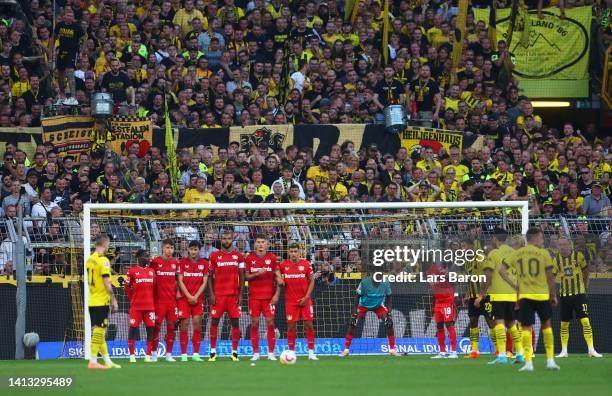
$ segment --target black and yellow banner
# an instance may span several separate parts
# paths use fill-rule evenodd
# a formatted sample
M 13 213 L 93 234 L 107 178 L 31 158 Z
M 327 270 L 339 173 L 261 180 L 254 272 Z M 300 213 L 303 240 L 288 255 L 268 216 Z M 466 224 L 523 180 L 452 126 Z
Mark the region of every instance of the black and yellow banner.
M 456 145 L 462 151 L 464 135 L 460 133 L 433 128 L 417 127 L 408 127 L 400 133 L 401 146 L 411 152 L 422 147 L 427 146 L 431 147 L 436 154 L 443 148 L 447 153 L 452 145 Z
M 526 95 L 535 98 L 553 97 L 558 98 L 571 98 L 588 96 L 588 78 L 590 30 L 592 11 L 591 5 L 565 9 L 565 18 L 560 18 L 558 8 L 548 8 L 543 10 L 542 19 L 538 18 L 536 10 L 530 10 L 527 18 L 523 18 L 527 26 L 518 26 L 521 30 L 515 31 L 510 46 L 510 52 L 516 57 L 516 64 L 513 73 L 520 81 L 520 85 Z M 497 9 L 496 14 L 496 27 L 497 39 L 507 39 L 512 17 L 510 9 Z M 490 23 L 489 9 L 474 9 L 475 20 Z
M 56 117 L 46 118 L 42 120 L 43 143 L 52 143 L 60 158 L 68 155 L 75 156 L 90 149 L 94 122 L 93 118 L 86 116 L 58 116 Z
M 114 152 L 123 153 L 127 151 L 126 144 L 134 142 L 140 144 L 144 142 L 150 146 L 153 139 L 153 128 L 152 123 L 149 119 L 136 117 L 115 117 L 110 120 L 110 135 L 111 147 Z

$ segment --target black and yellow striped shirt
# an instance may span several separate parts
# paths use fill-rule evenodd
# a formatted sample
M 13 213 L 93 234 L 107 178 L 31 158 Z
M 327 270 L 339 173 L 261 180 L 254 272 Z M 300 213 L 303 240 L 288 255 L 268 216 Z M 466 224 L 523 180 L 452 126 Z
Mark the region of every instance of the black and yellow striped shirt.
M 560 280 L 560 294 L 562 297 L 582 294 L 586 294 L 586 290 L 583 275 L 583 271 L 587 266 L 586 260 L 581 252 L 574 251 L 573 253 L 568 256 L 563 256 L 560 254 L 555 255 L 555 272 Z

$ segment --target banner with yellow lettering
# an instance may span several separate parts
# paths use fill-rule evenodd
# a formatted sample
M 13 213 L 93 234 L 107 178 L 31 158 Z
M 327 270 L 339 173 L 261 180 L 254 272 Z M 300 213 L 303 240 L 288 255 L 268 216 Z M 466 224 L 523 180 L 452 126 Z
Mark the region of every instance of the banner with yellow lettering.
M 408 127 L 400 133 L 401 147 L 406 148 L 410 153 L 422 147 L 427 146 L 431 147 L 436 154 L 443 148 L 448 152 L 451 146 L 454 145 L 458 146 L 462 151 L 464 135 L 462 133 L 439 129 L 434 128 L 416 127 Z
M 91 140 L 94 123 L 93 117 L 85 116 L 59 116 L 55 117 L 45 118 L 42 121 L 43 143 L 52 143 L 60 158 L 68 155 L 75 156 L 83 152 L 88 152 L 91 145 Z
M 520 86 L 525 95 L 534 98 L 571 98 L 588 96 L 588 80 L 590 29 L 592 10 L 591 5 L 566 9 L 564 18 L 560 18 L 558 7 L 543 9 L 541 20 L 537 14 L 537 10 L 529 10 L 528 26 L 520 28 L 529 36 L 524 39 L 512 37 L 509 50 L 516 60 L 513 73 L 520 81 Z M 506 8 L 496 10 L 496 28 L 498 40 L 507 39 L 511 18 L 511 10 Z M 489 9 L 474 9 L 475 20 L 489 23 Z
M 117 153 L 125 153 L 128 148 L 126 145 L 128 141 L 137 143 L 140 145 L 144 144 L 150 146 L 153 140 L 153 128 L 151 120 L 146 118 L 134 117 L 115 117 L 110 120 L 110 138 L 112 150 Z

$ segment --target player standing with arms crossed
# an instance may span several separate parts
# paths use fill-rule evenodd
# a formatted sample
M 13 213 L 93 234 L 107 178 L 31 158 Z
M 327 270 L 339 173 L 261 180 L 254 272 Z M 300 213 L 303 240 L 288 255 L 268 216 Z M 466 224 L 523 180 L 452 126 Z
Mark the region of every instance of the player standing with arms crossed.
M 276 341 L 274 320 L 275 310 L 275 306 L 278 302 L 282 281 L 277 258 L 273 253 L 268 252 L 268 240 L 263 236 L 260 235 L 255 237 L 255 251 L 248 254 L 245 259 L 246 269 L 245 277 L 248 282 L 249 304 L 249 314 L 251 318 L 250 336 L 254 353 L 251 360 L 256 361 L 260 359 L 259 350 L 259 324 L 260 316 L 262 313 L 266 321 L 268 348 L 268 360 L 275 360 L 274 351 Z
M 553 271 L 553 262 L 548 252 L 544 247 L 544 237 L 542 231 L 538 228 L 530 228 L 527 233 L 527 246 L 521 248 L 512 253 L 506 261 L 508 267 L 516 269 L 518 274 L 519 304 L 519 320 L 522 326 L 522 340 L 526 364 L 518 371 L 533 371 L 532 352 L 533 354 L 532 339 L 533 325 L 535 321 L 535 312 L 539 316 L 542 326 L 543 341 L 547 359 L 547 370 L 557 370 L 561 368 L 554 362 L 554 339 L 551 321 L 552 313 L 552 307 L 557 305 L 556 286 Z
M 432 277 L 434 280 L 431 284 L 434 300 L 433 314 L 437 329 L 436 336 L 440 351 L 438 355 L 433 356 L 432 359 L 449 358 L 454 359 L 458 358 L 456 351 L 456 333 L 454 325 L 457 315 L 457 310 L 454 299 L 454 288 L 448 280 L 448 271 L 444 268 L 442 264 L 433 264 L 427 273 L 428 277 Z M 450 344 L 450 353 L 447 353 L 445 339 L 445 326 L 448 332 Z
M 588 288 L 589 276 L 589 269 L 583 254 L 577 251 L 572 251 L 571 241 L 565 237 L 560 237 L 558 241 L 559 253 L 554 257 L 555 272 L 560 278 L 560 304 L 561 316 L 560 335 L 562 348 L 561 353 L 556 357 L 561 358 L 568 357 L 567 348 L 569 340 L 569 325 L 575 314 L 580 321 L 582 326 L 584 338 L 588 348 L 588 355 L 591 357 L 603 357 L 594 348 L 593 336 L 592 329 L 588 315 L 588 307 L 586 299 L 586 292 Z
M 177 302 L 178 312 L 178 316 L 180 320 L 180 334 L 179 334 L 181 353 L 181 361 L 187 362 L 187 348 L 189 337 L 188 333 L 189 319 L 191 318 L 193 331 L 191 339 L 192 339 L 193 348 L 192 361 L 202 362 L 199 353 L 202 336 L 202 318 L 204 311 L 204 292 L 207 285 L 209 264 L 205 259 L 200 259 L 199 254 L 201 246 L 200 242 L 193 240 L 189 242 L 188 249 L 189 258 L 180 259 L 177 273 L 180 296 Z
M 501 228 L 495 228 L 492 240 L 494 247 L 489 253 L 486 261 L 483 266 L 487 280 L 482 287 L 482 292 L 475 302 L 475 306 L 480 306 L 488 293 L 493 308 L 494 329 L 496 343 L 497 357 L 488 364 L 507 364 L 506 348 L 506 328 L 510 333 L 514 346 L 517 352 L 516 358 L 513 363 L 524 363 L 521 335 L 516 325 L 515 310 L 518 286 L 515 269 L 508 266 L 504 260 L 512 255 L 513 249 L 506 244 L 507 232 Z
M 156 271 L 155 302 L 155 309 L 156 321 L 154 331 L 154 336 L 152 357 L 152 361 L 156 362 L 158 357 L 158 351 L 159 339 L 162 323 L 165 318 L 166 324 L 166 352 L 165 359 L 169 362 L 176 362 L 172 355 L 172 350 L 175 337 L 175 323 L 177 319 L 177 307 L 176 303 L 177 295 L 176 272 L 178 267 L 178 262 L 173 256 L 175 247 L 172 240 L 167 239 L 162 242 L 162 255 L 155 258 L 150 262 L 150 267 Z
M 127 273 L 125 288 L 127 296 L 130 302 L 129 319 L 128 345 L 130 356 L 130 363 L 135 363 L 136 359 L 134 349 L 136 336 L 140 323 L 144 322 L 147 336 L 145 362 L 151 362 L 151 354 L 153 343 L 153 335 L 155 323 L 155 305 L 154 301 L 155 281 L 155 271 L 149 267 L 150 257 L 149 253 L 143 249 L 139 249 L 136 253 L 137 264 L 129 269 Z
M 280 269 L 285 285 L 285 298 L 287 327 L 288 329 L 287 334 L 289 350 L 294 351 L 295 345 L 297 326 L 297 322 L 302 318 L 308 344 L 308 360 L 319 360 L 314 352 L 315 340 L 315 335 L 313 325 L 314 310 L 311 297 L 314 287 L 314 275 L 311 264 L 308 260 L 300 259 L 299 247 L 295 242 L 288 245 L 288 252 L 289 258 L 281 263 Z
M 345 357 L 349 355 L 350 347 L 353 337 L 354 331 L 357 325 L 359 318 L 365 318 L 367 312 L 370 311 L 375 313 L 379 319 L 383 320 L 386 329 L 389 342 L 389 354 L 392 356 L 403 356 L 395 350 L 395 339 L 393 323 L 390 313 L 391 307 L 391 289 L 390 284 L 386 281 L 380 282 L 376 282 L 373 277 L 369 277 L 361 281 L 356 291 L 357 295 L 356 309 L 351 318 L 345 338 L 345 350 L 338 356 Z
M 88 278 L 89 294 L 88 307 L 92 326 L 91 347 L 91 354 L 88 368 L 95 369 L 122 368 L 120 366 L 112 362 L 108 354 L 108 349 L 105 340 L 105 329 L 108 324 L 109 308 L 109 302 L 113 312 L 118 312 L 118 304 L 112 288 L 110 263 L 108 259 L 105 255 L 109 248 L 110 240 L 107 235 L 100 235 L 95 240 L 95 251 L 91 254 L 86 263 L 86 267 Z M 98 364 L 97 359 L 98 353 L 101 353 L 104 360 L 104 365 Z
M 220 318 L 227 312 L 231 323 L 232 353 L 231 358 L 234 362 L 239 361 L 237 350 L 240 337 L 239 323 L 241 302 L 245 276 L 245 265 L 243 255 L 232 248 L 233 236 L 232 231 L 224 231 L 221 236 L 221 249 L 210 254 L 210 275 L 209 279 L 210 285 L 211 324 L 210 329 L 210 353 L 209 362 L 216 362 L 216 345 Z

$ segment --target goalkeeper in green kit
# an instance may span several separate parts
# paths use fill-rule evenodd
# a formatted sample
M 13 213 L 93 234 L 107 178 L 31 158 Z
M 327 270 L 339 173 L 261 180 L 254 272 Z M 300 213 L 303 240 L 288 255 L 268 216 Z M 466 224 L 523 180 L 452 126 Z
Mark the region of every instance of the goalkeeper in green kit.
M 375 281 L 373 277 L 368 277 L 361 281 L 356 291 L 357 295 L 356 312 L 352 315 L 345 338 L 345 348 L 339 357 L 345 357 L 349 355 L 350 346 L 353 338 L 354 331 L 357 325 L 359 318 L 364 318 L 367 312 L 371 311 L 375 313 L 379 319 L 383 320 L 387 331 L 387 335 L 389 342 L 389 354 L 393 356 L 402 356 L 395 348 L 395 338 L 393 324 L 390 313 L 391 307 L 391 288 L 389 283 L 385 281 L 381 282 Z

